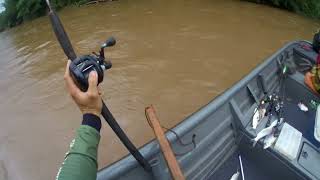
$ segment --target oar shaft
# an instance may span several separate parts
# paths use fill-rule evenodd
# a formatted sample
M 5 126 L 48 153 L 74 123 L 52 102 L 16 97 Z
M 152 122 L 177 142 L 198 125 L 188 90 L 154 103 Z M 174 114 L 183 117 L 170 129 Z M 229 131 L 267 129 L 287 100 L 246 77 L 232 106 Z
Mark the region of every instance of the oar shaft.
M 176 180 L 185 180 L 185 178 L 182 172 L 178 162 L 174 154 L 170 144 L 163 131 L 154 109 L 153 106 L 150 106 L 145 109 L 146 113 L 147 119 L 150 124 L 151 128 L 152 128 L 157 139 L 160 145 L 160 147 L 164 156 L 173 179 Z

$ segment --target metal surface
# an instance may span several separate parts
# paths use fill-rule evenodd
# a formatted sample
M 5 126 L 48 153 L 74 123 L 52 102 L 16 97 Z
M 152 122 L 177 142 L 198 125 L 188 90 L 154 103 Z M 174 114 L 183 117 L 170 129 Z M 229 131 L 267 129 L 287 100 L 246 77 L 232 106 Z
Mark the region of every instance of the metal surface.
M 320 177 L 320 168 L 319 164 L 320 160 L 320 153 L 318 150 L 306 143 L 304 143 L 302 148 L 301 153 L 298 159 L 299 164 L 305 169 L 312 174 L 317 177 Z

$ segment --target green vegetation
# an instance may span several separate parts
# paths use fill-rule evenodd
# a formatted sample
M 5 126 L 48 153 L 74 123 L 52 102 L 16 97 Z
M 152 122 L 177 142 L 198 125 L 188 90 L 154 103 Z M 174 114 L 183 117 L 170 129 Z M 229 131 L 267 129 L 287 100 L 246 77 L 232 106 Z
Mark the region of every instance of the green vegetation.
M 3 6 L 5 7 L 5 11 L 0 14 L 0 31 L 6 28 L 15 26 L 22 23 L 24 21 L 28 20 L 33 19 L 40 16 L 45 15 L 47 7 L 46 8 L 45 0 L 4 0 Z M 296 12 L 314 18 L 320 18 L 320 0 L 247 0 L 247 1 L 266 4 Z M 52 5 L 56 9 L 60 9 L 68 5 L 80 5 L 88 2 L 91 0 L 51 0 Z
M 32 19 L 40 16 L 45 15 L 47 9 L 46 5 L 45 0 L 5 0 L 3 4 L 5 8 L 4 12 L 0 13 L 0 31 L 5 29 L 6 28 L 15 26 L 22 23 L 24 21 Z M 51 0 L 51 2 L 52 6 L 56 9 L 60 9 L 65 6 L 73 4 L 75 5 L 79 5 L 88 2 L 88 0 Z
M 274 6 L 281 8 L 287 9 L 298 13 L 303 14 L 309 17 L 316 18 L 320 18 L 320 0 L 248 0 L 248 1 L 266 4 Z

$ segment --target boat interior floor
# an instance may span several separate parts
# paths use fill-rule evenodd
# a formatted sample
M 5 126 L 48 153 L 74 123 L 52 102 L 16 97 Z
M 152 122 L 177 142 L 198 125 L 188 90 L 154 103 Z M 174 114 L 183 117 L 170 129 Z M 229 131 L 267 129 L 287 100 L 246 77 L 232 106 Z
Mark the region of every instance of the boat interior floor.
M 212 175 L 209 179 L 212 180 L 227 180 L 231 179 L 232 176 L 239 171 L 239 175 L 238 179 L 242 179 L 241 176 L 241 172 L 239 162 L 238 153 L 235 153 L 231 155 L 231 156 L 218 170 L 217 172 Z M 245 179 L 250 180 L 267 180 L 271 179 L 267 168 L 257 168 L 260 166 L 257 166 L 257 161 L 255 161 L 247 157 L 248 156 L 241 155 L 242 162 Z
M 320 143 L 315 139 L 314 134 L 315 118 L 316 114 L 316 110 L 312 108 L 311 109 L 308 103 L 310 102 L 301 102 L 309 106 L 308 111 L 306 112 L 301 111 L 298 106 L 297 103 L 293 103 L 288 101 L 286 101 L 284 107 L 284 117 L 287 123 L 294 127 L 296 129 L 300 131 L 307 140 L 311 143 L 318 148 L 320 147 Z

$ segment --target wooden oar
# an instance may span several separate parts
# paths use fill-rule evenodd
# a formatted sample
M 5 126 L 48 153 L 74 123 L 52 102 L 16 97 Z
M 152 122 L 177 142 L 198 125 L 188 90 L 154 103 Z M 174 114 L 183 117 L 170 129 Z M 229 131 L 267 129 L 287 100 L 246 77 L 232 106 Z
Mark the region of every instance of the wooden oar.
M 161 149 L 166 161 L 172 177 L 175 180 L 184 180 L 185 178 L 183 175 L 179 165 L 170 145 L 165 135 L 158 119 L 156 115 L 155 110 L 152 106 L 145 108 L 146 116 L 146 117 L 150 125 L 153 130 L 156 137 L 159 142 L 160 146 Z

